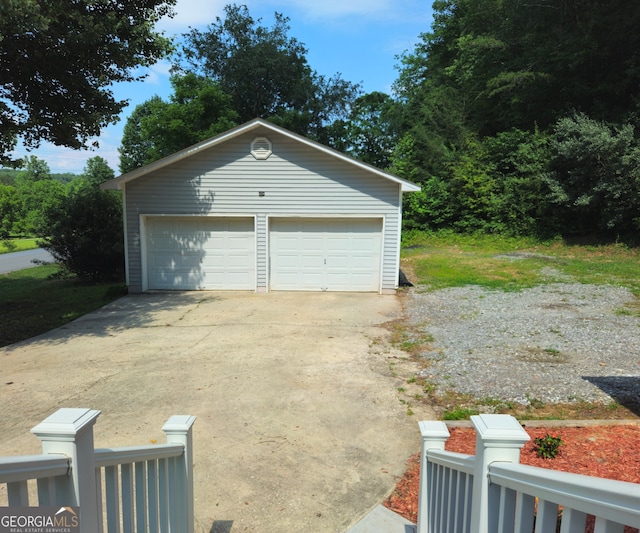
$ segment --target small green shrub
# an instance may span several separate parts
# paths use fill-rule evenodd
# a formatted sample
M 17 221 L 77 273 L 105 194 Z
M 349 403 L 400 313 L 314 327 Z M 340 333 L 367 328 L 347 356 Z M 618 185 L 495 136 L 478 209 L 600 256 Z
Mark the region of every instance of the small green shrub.
M 534 439 L 535 450 L 538 456 L 539 457 L 545 459 L 554 459 L 558 454 L 563 443 L 563 442 L 560 436 L 547 434 L 543 437 L 538 437 Z

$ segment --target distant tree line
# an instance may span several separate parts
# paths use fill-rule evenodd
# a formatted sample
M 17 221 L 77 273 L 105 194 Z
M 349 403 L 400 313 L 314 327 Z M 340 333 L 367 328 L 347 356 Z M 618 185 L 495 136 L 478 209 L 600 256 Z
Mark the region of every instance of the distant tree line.
M 114 177 L 114 172 L 103 158 L 98 156 L 88 159 L 83 174 L 68 180 L 66 175 L 52 175 L 46 162 L 34 156 L 30 156 L 25 159 L 23 171 L 0 169 L 3 181 L 0 185 L 0 239 L 8 239 L 13 236 L 35 236 L 40 238 L 40 245 L 49 251 L 65 270 L 82 278 L 98 281 L 122 279 L 124 270 L 122 203 L 119 193 L 99 189 L 99 184 Z

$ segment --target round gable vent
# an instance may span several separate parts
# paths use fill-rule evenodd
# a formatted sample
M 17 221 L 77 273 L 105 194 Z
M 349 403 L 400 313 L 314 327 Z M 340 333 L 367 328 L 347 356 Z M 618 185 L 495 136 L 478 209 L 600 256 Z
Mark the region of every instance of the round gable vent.
M 252 141 L 251 146 L 251 154 L 255 159 L 260 160 L 266 160 L 272 153 L 272 144 L 267 137 L 257 137 Z

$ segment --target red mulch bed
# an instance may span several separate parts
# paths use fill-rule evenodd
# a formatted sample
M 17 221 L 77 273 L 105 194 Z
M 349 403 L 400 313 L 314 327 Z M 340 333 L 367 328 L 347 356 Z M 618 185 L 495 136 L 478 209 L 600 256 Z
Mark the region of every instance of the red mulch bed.
M 525 428 L 531 439 L 521 451 L 521 463 L 551 469 L 636 483 L 640 483 L 640 427 L 635 425 L 614 425 L 610 426 L 547 428 Z M 413 522 L 417 521 L 419 474 L 419 453 L 408 459 L 406 473 L 396 486 L 395 490 L 384 503 L 386 507 Z M 452 428 L 446 446 L 447 450 L 465 454 L 475 454 L 475 430 L 468 428 Z M 536 455 L 533 439 L 548 434 L 559 436 L 564 442 L 556 459 L 541 459 Z M 625 533 L 637 532 L 637 529 L 625 528 Z

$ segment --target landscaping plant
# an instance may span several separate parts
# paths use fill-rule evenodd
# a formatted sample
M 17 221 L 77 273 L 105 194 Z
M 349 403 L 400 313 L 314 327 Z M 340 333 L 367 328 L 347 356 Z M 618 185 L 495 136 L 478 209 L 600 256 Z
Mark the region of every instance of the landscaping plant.
M 535 450 L 538 457 L 545 459 L 554 459 L 558 454 L 563 443 L 562 438 L 556 435 L 547 434 L 542 437 L 538 437 L 534 439 Z

